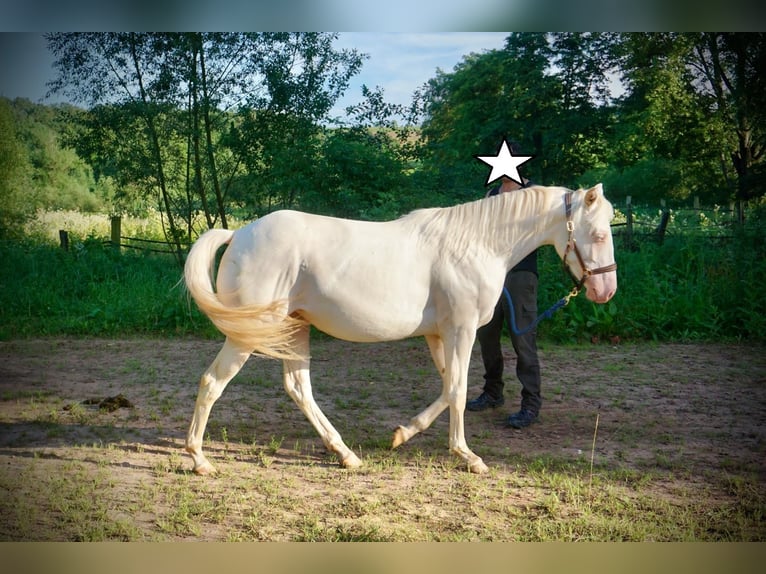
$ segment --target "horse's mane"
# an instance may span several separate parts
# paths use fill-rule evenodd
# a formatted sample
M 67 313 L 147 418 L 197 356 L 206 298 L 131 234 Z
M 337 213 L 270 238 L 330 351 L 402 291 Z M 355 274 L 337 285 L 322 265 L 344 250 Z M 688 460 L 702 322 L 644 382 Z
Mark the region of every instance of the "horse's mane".
M 402 220 L 417 233 L 420 241 L 435 245 L 441 253 L 461 258 L 465 253 L 475 249 L 507 245 L 515 241 L 513 236 L 524 231 L 536 231 L 543 206 L 547 204 L 549 195 L 543 187 L 530 187 L 450 207 L 418 209 L 404 216 Z M 519 225 L 510 226 L 506 224 L 511 220 Z

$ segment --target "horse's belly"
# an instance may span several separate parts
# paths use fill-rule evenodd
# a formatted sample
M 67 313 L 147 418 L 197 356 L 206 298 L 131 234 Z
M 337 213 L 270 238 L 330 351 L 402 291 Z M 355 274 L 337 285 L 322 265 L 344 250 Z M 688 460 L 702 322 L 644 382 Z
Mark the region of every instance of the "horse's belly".
M 376 305 L 368 300 L 372 305 L 365 309 L 352 305 L 337 306 L 330 301 L 321 302 L 296 311 L 304 318 L 320 330 L 336 338 L 356 342 L 372 342 L 397 340 L 427 334 L 433 331 L 432 324 L 432 314 L 426 309 L 407 309 L 402 306 L 396 309 L 385 305 Z

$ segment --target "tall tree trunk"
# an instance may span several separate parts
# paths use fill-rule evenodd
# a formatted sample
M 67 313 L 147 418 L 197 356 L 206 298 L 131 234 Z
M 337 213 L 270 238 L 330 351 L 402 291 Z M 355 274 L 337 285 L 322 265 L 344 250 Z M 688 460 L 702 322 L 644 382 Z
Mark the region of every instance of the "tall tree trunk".
M 733 58 L 733 66 L 730 70 L 723 65 L 720 45 L 722 33 L 705 33 L 711 60 L 711 71 L 708 75 L 720 111 L 734 128 L 737 138 L 737 150 L 731 153 L 731 160 L 737 175 L 736 190 L 736 199 L 747 200 L 751 197 L 748 180 L 753 160 L 753 149 L 751 119 L 749 112 L 746 91 L 747 91 L 745 66 L 747 55 L 747 50 L 742 39 L 735 34 L 730 35 L 728 39 L 728 48 Z
M 201 55 L 202 47 L 199 38 L 199 34 L 195 34 L 192 44 L 192 59 L 190 69 L 190 76 L 191 80 L 190 91 L 192 99 L 192 107 L 191 111 L 192 117 L 192 146 L 195 186 L 201 200 L 208 229 L 214 228 L 214 224 L 207 199 L 205 188 L 202 175 L 202 158 L 200 142 L 200 108 L 198 95 L 199 85 L 199 80 L 197 72 L 197 66 L 198 56 L 201 60 Z
M 136 51 L 135 36 L 131 34 L 130 50 L 136 73 L 143 108 L 142 115 L 147 127 L 152 153 L 154 157 L 157 181 L 168 219 L 168 224 L 170 228 L 170 239 L 166 236 L 175 248 L 174 254 L 179 264 L 183 264 L 183 254 L 178 231 L 174 221 L 163 165 L 160 142 L 150 109 L 150 103 L 147 97 L 143 81 L 142 71 Z
M 207 83 L 204 50 L 200 36 L 200 44 L 199 49 L 201 81 L 203 100 L 202 104 L 206 138 L 208 163 L 214 188 L 219 215 L 221 219 L 221 224 L 224 229 L 228 228 L 224 202 L 217 170 L 212 139 L 212 129 L 210 115 L 210 100 L 207 88 Z

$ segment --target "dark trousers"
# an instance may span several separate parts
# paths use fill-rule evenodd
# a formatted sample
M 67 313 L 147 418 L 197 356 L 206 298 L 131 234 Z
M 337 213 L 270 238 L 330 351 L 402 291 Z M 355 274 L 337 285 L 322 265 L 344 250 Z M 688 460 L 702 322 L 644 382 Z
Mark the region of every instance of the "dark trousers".
M 504 292 L 496 307 L 491 321 L 477 330 L 485 372 L 485 380 L 484 391 L 494 398 L 502 397 L 504 387 L 503 376 L 504 363 L 501 345 L 501 335 L 507 324 L 510 310 Z M 522 385 L 521 397 L 521 408 L 538 413 L 542 404 L 540 368 L 536 342 L 536 328 L 519 337 L 509 330 L 512 344 L 517 357 L 516 374 Z M 516 326 L 520 330 L 533 322 L 537 315 L 537 291 L 538 277 L 530 271 L 511 271 L 506 275 L 505 286 L 510 292 L 514 307 Z

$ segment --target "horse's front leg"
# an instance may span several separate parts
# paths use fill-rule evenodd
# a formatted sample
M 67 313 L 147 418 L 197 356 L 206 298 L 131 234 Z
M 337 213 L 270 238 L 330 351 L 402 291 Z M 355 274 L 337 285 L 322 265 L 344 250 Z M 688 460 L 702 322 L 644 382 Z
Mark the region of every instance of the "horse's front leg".
M 454 336 L 454 346 L 445 346 L 446 374 L 449 383 L 448 400 L 450 412 L 449 441 L 451 451 L 466 462 L 469 471 L 478 474 L 487 472 L 488 468 L 481 458 L 470 450 L 465 439 L 464 422 L 464 413 L 467 395 L 467 378 L 471 352 L 475 338 L 475 329 L 460 328 Z
M 464 413 L 467 391 L 467 375 L 471 351 L 475 337 L 475 330 L 463 328 L 445 339 L 438 336 L 427 336 L 427 340 L 436 366 L 442 376 L 442 392 L 438 399 L 410 421 L 409 425 L 398 427 L 395 432 L 393 444 L 394 448 L 405 442 L 414 435 L 428 427 L 443 410 L 449 406 L 450 416 L 449 442 L 451 451 L 466 461 L 469 471 L 476 473 L 482 473 L 488 470 L 482 459 L 469 449 L 465 440 L 464 427 Z
M 437 399 L 425 409 L 410 420 L 408 425 L 402 425 L 397 427 L 394 433 L 392 448 L 396 448 L 430 426 L 435 419 L 446 409 L 449 404 L 447 399 L 449 387 L 447 382 L 443 340 L 437 335 L 429 335 L 425 337 L 435 365 L 442 379 L 442 391 Z

